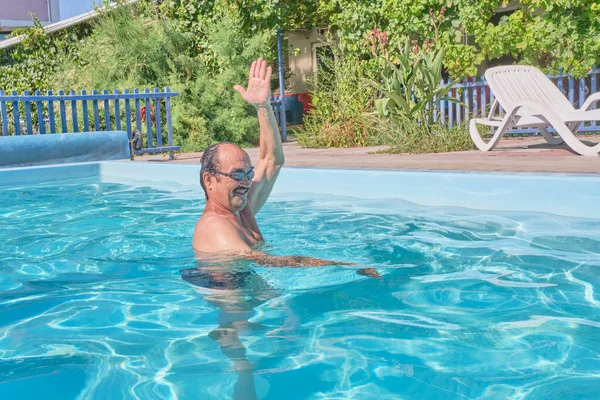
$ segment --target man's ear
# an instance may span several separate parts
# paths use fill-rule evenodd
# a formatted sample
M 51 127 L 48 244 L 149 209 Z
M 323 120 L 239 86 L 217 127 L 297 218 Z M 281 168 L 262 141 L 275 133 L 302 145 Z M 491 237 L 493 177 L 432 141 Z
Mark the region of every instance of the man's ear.
M 209 188 L 212 184 L 212 177 L 210 174 L 206 173 L 205 172 L 202 176 L 203 182 L 204 182 L 204 186 L 209 190 Z
M 208 193 L 210 181 L 210 174 L 207 173 L 203 171 L 201 174 L 200 178 L 202 185 L 206 190 Z

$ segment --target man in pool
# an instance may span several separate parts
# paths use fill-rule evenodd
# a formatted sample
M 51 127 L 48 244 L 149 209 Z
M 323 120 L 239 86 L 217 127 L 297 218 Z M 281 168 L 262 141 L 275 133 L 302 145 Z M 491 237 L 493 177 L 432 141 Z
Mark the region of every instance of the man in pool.
M 300 267 L 350 264 L 299 256 L 283 257 L 272 256 L 254 249 L 264 240 L 255 218 L 269 197 L 284 161 L 283 147 L 274 113 L 270 103 L 270 85 L 272 69 L 265 61 L 260 58 L 253 62 L 250 68 L 248 85 L 246 89 L 238 85 L 234 87 L 248 103 L 254 105 L 257 110 L 260 130 L 260 157 L 256 168 L 252 166 L 249 155 L 240 147 L 230 143 L 221 143 L 208 147 L 202 156 L 200 182 L 206 197 L 206 207 L 195 228 L 193 247 L 199 254 L 224 254 L 253 261 L 264 266 L 279 267 Z M 356 271 L 360 274 L 375 277 L 380 276 L 373 268 L 366 268 Z

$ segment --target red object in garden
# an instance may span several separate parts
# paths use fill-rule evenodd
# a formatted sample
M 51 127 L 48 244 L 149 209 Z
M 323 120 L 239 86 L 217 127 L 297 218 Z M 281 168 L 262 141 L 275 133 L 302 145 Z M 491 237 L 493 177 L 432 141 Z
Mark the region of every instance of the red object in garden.
M 305 115 L 308 111 L 309 111 L 314 108 L 311 101 L 311 97 L 309 93 L 303 93 L 298 95 L 298 101 L 300 101 L 303 105 L 303 111 Z
M 141 122 L 145 122 L 146 120 L 146 106 L 144 105 L 140 107 L 140 117 Z M 150 104 L 150 114 L 152 123 L 154 124 L 156 123 L 156 119 L 154 105 Z

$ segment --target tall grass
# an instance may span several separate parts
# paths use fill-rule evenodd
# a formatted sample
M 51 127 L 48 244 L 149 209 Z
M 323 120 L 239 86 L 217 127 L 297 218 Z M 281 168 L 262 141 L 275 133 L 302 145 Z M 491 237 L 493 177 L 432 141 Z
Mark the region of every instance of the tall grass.
M 374 98 L 374 90 L 365 86 L 361 81 L 367 77 L 367 72 L 363 64 L 356 60 L 350 59 L 338 52 L 332 60 L 327 59 L 323 60 L 323 67 L 319 73 L 309 79 L 312 89 L 312 103 L 314 107 L 304 119 L 304 129 L 297 132 L 297 140 L 304 147 L 343 147 L 366 146 L 371 144 L 369 140 L 373 134 L 374 127 L 372 118 L 367 118 L 366 112 L 371 109 Z
M 390 153 L 402 153 L 409 154 L 450 152 L 475 149 L 475 147 L 470 137 L 466 124 L 463 124 L 452 127 L 440 124 L 430 124 L 425 128 L 418 122 L 405 116 L 398 116 L 391 118 L 381 118 L 377 117 L 377 128 L 371 140 L 372 144 L 383 145 L 387 147 L 379 152 Z
M 312 83 L 312 103 L 315 108 L 306 115 L 304 129 L 297 131 L 297 140 L 302 147 L 338 147 L 385 146 L 384 152 L 395 153 L 414 153 L 443 152 L 474 149 L 465 124 L 450 128 L 444 125 L 431 123 L 426 125 L 416 119 L 400 113 L 386 117 L 379 115 L 375 109 L 376 91 L 364 83 L 364 78 L 372 78 L 378 74 L 369 63 L 353 58 L 349 58 L 338 52 L 332 44 L 335 55 L 334 60 L 325 60 L 323 69 L 309 81 Z

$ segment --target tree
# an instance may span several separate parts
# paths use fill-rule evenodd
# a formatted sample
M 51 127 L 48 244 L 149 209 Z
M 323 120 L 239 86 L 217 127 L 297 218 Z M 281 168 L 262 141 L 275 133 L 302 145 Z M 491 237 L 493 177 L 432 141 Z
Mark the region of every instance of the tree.
M 446 50 L 445 67 L 455 79 L 476 74 L 478 65 L 486 58 L 492 60 L 505 56 L 512 56 L 516 62 L 538 66 L 550 73 L 561 71 L 581 76 L 600 63 L 600 0 L 521 0 L 519 9 L 500 18 L 498 22 L 493 22 L 494 14 L 504 2 L 497 0 L 329 0 L 320 2 L 317 12 L 321 21 L 325 21 L 336 34 L 343 51 L 365 58 L 371 57 L 363 40 L 375 26 L 388 34 L 391 48 L 401 48 L 406 36 L 421 42 L 438 38 Z M 431 12 L 435 17 L 432 23 Z

